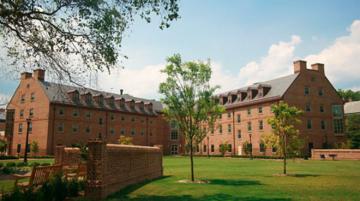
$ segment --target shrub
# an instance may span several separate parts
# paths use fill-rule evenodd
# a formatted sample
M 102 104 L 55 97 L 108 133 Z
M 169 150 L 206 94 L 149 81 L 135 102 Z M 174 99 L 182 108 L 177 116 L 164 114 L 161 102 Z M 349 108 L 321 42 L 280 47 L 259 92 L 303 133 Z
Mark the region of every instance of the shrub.
M 5 168 L 1 168 L 3 169 L 1 170 L 3 174 L 11 174 L 15 172 L 15 169 L 12 167 L 3 167 Z
M 0 163 L 0 168 L 1 168 L 5 165 L 3 163 Z
M 32 162 L 30 166 L 35 167 L 39 166 L 41 164 L 37 162 L 33 162 L 33 164 Z
M 1 155 L 0 156 L 0 160 L 6 160 L 13 159 L 17 159 L 19 158 L 15 156 Z
M 7 164 L 6 162 L 6 167 L 15 167 L 16 165 L 16 163 L 14 162 L 8 162 Z
M 73 179 L 67 182 L 67 188 L 68 196 L 70 197 L 74 197 L 78 196 L 80 187 L 79 184 L 80 183 L 76 181 L 78 180 Z
M 24 167 L 28 165 L 26 162 L 20 162 L 15 165 L 18 167 Z
M 50 163 L 44 162 L 45 163 L 41 163 L 41 166 L 50 166 Z

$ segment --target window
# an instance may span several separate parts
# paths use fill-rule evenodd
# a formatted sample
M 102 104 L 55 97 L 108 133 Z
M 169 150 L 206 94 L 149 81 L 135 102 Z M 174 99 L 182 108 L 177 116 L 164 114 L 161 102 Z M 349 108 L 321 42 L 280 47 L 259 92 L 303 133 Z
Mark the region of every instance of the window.
M 178 154 L 178 145 L 171 145 L 171 154 L 174 155 Z
M 91 131 L 89 126 L 88 125 L 85 129 L 86 134 L 87 133 L 91 133 L 89 132 Z
M 144 123 L 145 122 L 144 118 L 141 118 L 141 123 Z
M 265 144 L 264 143 L 260 143 L 259 147 L 260 145 L 260 152 L 265 152 Z
M 17 153 L 20 153 L 21 151 L 21 144 L 17 144 Z
M 263 120 L 259 120 L 259 130 L 263 130 Z
M 232 145 L 230 144 L 228 144 L 228 152 L 231 152 L 232 150 Z
M 87 104 L 91 104 L 92 102 L 92 96 L 90 94 L 86 94 L 86 100 L 85 100 Z
M 261 105 L 258 109 L 258 113 L 261 114 L 263 113 L 263 107 Z
M 249 107 L 247 110 L 247 114 L 250 115 L 251 115 L 251 109 Z
M 88 113 L 87 111 L 85 115 L 88 120 L 91 119 L 91 112 L 88 111 Z
M 111 121 L 114 121 L 115 119 L 115 118 L 114 114 L 111 114 L 110 117 Z
M 58 114 L 61 116 L 65 115 L 64 114 L 64 109 L 63 108 L 59 108 L 59 110 Z
M 73 102 L 78 102 L 79 100 L 79 94 L 76 90 L 73 94 L 72 98 Z
M 318 92 L 319 97 L 320 96 L 323 96 L 324 95 L 324 91 L 321 87 Z
M 251 122 L 248 122 L 247 128 L 250 133 L 252 130 L 252 126 Z
M 228 119 L 229 118 L 231 118 L 231 113 L 229 111 L 227 114 Z
M 231 124 L 228 124 L 228 133 L 231 133 L 232 128 L 231 130 Z
M 237 138 L 240 139 L 241 137 L 241 130 L 238 130 L 237 133 Z
M 23 124 L 21 123 L 19 123 L 18 129 L 18 133 L 20 133 L 21 134 L 23 130 Z
M 73 117 L 78 117 L 79 115 L 79 111 L 75 109 L 74 111 L 73 109 Z
M 206 145 L 203 145 L 203 152 L 206 152 L 207 150 L 207 149 Z
M 57 131 L 60 132 L 64 132 L 64 124 L 63 123 L 59 123 L 57 127 Z
M 100 116 L 99 120 L 99 124 L 102 125 L 103 124 L 103 120 Z
M 21 97 L 20 102 L 23 103 L 25 102 L 25 94 L 21 95 Z
M 239 113 L 237 116 L 237 122 L 240 123 L 241 121 L 241 117 Z
M 324 106 L 322 105 L 321 104 L 319 109 L 322 114 L 325 110 L 324 111 Z
M 337 134 L 342 134 L 344 132 L 343 123 L 343 119 L 334 119 L 334 132 Z
M 149 123 L 152 124 L 152 120 L 150 120 Z
M 176 130 L 172 130 L 170 134 L 170 139 L 173 140 L 178 140 L 178 131 Z
M 212 143 L 211 148 L 211 152 L 214 152 L 214 145 Z
M 326 124 L 324 120 L 321 120 L 320 125 L 321 123 L 321 129 L 324 130 L 326 129 Z
M 309 87 L 305 87 L 304 90 L 304 95 L 309 95 L 310 93 L 310 88 Z
M 219 125 L 219 133 L 222 134 L 222 125 Z
M 35 93 L 31 93 L 31 102 L 35 101 Z
M 29 153 L 30 151 L 30 146 L 31 148 L 30 144 L 27 144 L 26 148 L 26 152 Z
M 312 121 L 308 119 L 307 122 L 307 129 L 312 129 Z
M 213 125 L 210 129 L 210 132 L 213 136 L 214 132 L 214 128 Z
M 277 147 L 273 146 L 272 148 L 272 152 L 277 152 Z
M 121 121 L 125 121 L 125 117 L 123 116 L 121 116 Z
M 121 136 L 122 135 L 125 135 L 125 129 L 122 128 L 120 131 Z
M 32 107 L 29 111 L 29 116 L 32 117 L 34 116 L 34 109 Z
M 30 84 L 27 84 L 26 87 L 29 88 L 30 88 Z
M 171 129 L 177 129 L 177 126 L 176 121 L 171 121 L 170 125 Z
M 307 103 L 305 109 L 306 112 L 310 112 L 311 110 L 311 104 L 309 103 Z
M 72 126 L 72 131 L 73 133 L 77 133 L 79 129 L 79 126 L 75 124 L 73 125 Z
M 24 110 L 20 110 L 19 114 L 20 118 L 23 118 L 24 116 Z
M 33 125 L 32 127 L 32 122 L 29 122 L 29 125 L 28 130 L 30 134 L 32 131 Z
M 333 117 L 336 118 L 342 118 L 343 116 L 342 105 L 333 105 L 332 108 Z
M 114 135 L 115 133 L 115 131 L 112 127 L 110 130 L 110 134 Z
M 135 117 L 132 117 L 131 120 L 133 122 L 135 122 Z
M 143 136 L 145 132 L 144 131 L 143 129 L 140 134 L 142 135 L 140 136 Z
M 135 134 L 135 130 L 133 128 L 131 131 L 131 135 L 134 136 Z

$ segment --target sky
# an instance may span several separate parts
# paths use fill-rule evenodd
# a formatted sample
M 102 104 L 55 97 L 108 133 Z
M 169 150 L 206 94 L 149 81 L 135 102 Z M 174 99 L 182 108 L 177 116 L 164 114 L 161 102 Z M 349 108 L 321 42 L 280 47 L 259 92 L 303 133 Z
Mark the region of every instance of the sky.
M 319 62 L 325 64 L 326 75 L 336 88 L 360 90 L 360 1 L 356 0 L 315 0 L 310 1 L 270 0 L 266 1 L 260 0 L 230 0 L 226 1 L 208 0 L 180 0 L 180 19 L 172 23 L 170 28 L 163 30 L 158 29 L 159 22 L 156 18 L 149 24 L 138 18 L 127 32 L 122 45 L 122 53 L 130 58 L 121 62 L 125 69 L 117 68 L 109 74 L 105 72 L 98 75 L 99 79 L 97 89 L 119 93 L 119 89 L 124 89 L 125 93 L 145 98 L 159 99 L 158 85 L 166 77 L 159 72 L 166 64 L 166 58 L 176 53 L 181 53 L 183 60 L 205 60 L 210 59 L 213 72 L 211 83 L 221 86 L 219 92 L 238 88 L 248 84 L 262 81 L 293 73 L 292 62 L 299 59 L 307 60 L 308 65 Z M 10 99 L 20 80 L 11 79 L 4 75 L 0 75 L 0 103 Z

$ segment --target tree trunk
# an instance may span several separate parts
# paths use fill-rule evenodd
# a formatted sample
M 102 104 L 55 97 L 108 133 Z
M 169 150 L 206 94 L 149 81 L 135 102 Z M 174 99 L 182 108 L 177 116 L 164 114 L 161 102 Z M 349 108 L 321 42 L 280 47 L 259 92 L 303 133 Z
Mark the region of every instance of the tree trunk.
M 193 159 L 193 144 L 191 140 L 190 152 L 190 156 L 191 168 L 191 181 L 194 182 L 194 174 Z
M 287 160 L 286 162 L 287 154 L 287 148 L 286 135 L 283 135 L 283 146 L 284 144 L 283 149 L 283 156 L 284 154 L 283 163 L 283 174 L 286 175 L 287 173 L 286 167 L 287 165 Z

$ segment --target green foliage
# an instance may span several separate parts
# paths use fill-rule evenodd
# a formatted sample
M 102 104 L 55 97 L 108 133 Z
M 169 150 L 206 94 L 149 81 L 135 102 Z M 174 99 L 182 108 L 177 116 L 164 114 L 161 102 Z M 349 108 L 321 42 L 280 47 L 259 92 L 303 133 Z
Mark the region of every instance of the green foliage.
M 19 162 L 15 165 L 18 167 L 24 167 L 28 165 L 28 163 L 24 162 Z
M 71 145 L 73 146 L 71 147 L 76 147 L 80 149 L 80 154 L 81 158 L 83 161 L 87 161 L 88 157 L 88 149 L 87 145 L 76 143 Z
M 34 155 L 38 155 L 37 154 L 39 151 L 39 146 L 37 141 L 32 141 L 31 145 L 30 143 L 31 151 Z
M 360 99 L 360 91 L 354 92 L 356 91 L 348 90 L 338 89 L 338 93 L 342 98 L 344 100 L 348 102 L 349 101 L 359 101 Z
M 350 141 L 351 145 L 351 148 L 355 149 L 359 149 L 360 147 L 360 115 L 358 114 L 351 114 L 353 115 L 349 115 L 346 119 L 346 132 L 347 136 Z
M 6 162 L 6 167 L 16 167 L 16 163 L 14 162 L 8 162 L 7 164 Z
M 71 81 L 71 76 L 76 76 L 89 70 L 103 71 L 105 69 L 110 71 L 111 67 L 118 63 L 118 57 L 128 58 L 120 53 L 121 44 L 124 33 L 138 16 L 150 23 L 152 17 L 157 16 L 161 16 L 160 25 L 161 29 L 169 27 L 171 21 L 178 19 L 179 6 L 177 0 L 119 0 L 115 1 L 107 0 L 81 0 L 73 1 L 41 0 L 37 1 L 29 0 L 16 1 L 10 0 L 1 1 L 0 12 L 0 34 L 4 39 L 4 47 L 7 48 L 9 57 L 14 59 L 12 61 L 14 66 L 24 66 L 17 63 L 28 64 L 30 60 L 35 66 L 42 66 L 61 78 L 67 78 Z M 77 59 L 79 62 L 73 62 L 69 62 L 69 58 Z M 80 61 L 83 65 L 79 65 Z
M 50 166 L 51 164 L 46 162 L 45 163 L 41 163 L 41 166 Z
M 132 141 L 132 137 L 128 137 L 124 135 L 120 135 L 120 137 L 118 141 L 119 141 L 119 144 L 128 145 L 132 145 L 133 144 Z
M 193 161 L 193 147 L 196 147 L 204 138 L 211 128 L 214 128 L 214 124 L 216 119 L 225 109 L 217 103 L 214 97 L 214 92 L 219 87 L 212 87 L 209 83 L 212 74 L 210 63 L 189 61 L 191 62 L 183 62 L 179 54 L 175 54 L 175 55 L 167 59 L 167 66 L 162 71 L 167 77 L 165 82 L 160 83 L 159 92 L 163 95 L 162 102 L 167 107 L 163 110 L 165 115 L 169 121 L 174 121 L 177 123 L 180 133 L 184 135 L 186 146 L 190 147 L 190 160 Z M 193 181 L 193 162 L 191 162 L 191 176 Z
M 274 113 L 274 117 L 269 118 L 268 121 L 272 128 L 273 134 L 278 137 L 279 147 L 281 147 L 280 151 L 281 155 L 284 159 L 284 174 L 286 174 L 286 158 L 290 156 L 295 156 L 299 155 L 301 150 L 303 146 L 303 142 L 299 138 L 299 131 L 295 127 L 295 125 L 300 123 L 299 117 L 303 112 L 294 106 L 290 106 L 282 101 L 277 104 L 272 105 L 271 110 Z
M 32 162 L 30 166 L 35 167 L 40 166 L 40 163 L 38 162 Z
M 18 157 L 16 156 L 2 155 L 0 155 L 0 160 L 5 160 L 14 159 L 18 159 Z
M 16 172 L 15 168 L 13 167 L 3 167 L 1 170 L 2 173 L 5 174 L 12 174 Z
M 224 142 L 220 144 L 220 152 L 222 156 L 224 156 L 226 152 L 230 150 L 231 152 L 229 144 L 227 143 L 229 142 Z
M 0 163 L 0 167 L 1 169 L 4 165 L 4 163 Z
M 68 196 L 71 197 L 75 197 L 79 195 L 79 193 L 80 185 L 78 181 L 74 179 L 71 180 L 67 182 L 67 186 Z
M 243 149 L 246 155 L 249 155 L 251 153 L 252 149 L 252 144 L 247 141 L 244 141 L 243 144 Z
M 7 144 L 5 140 L 0 140 L 0 152 L 5 152 L 6 150 Z

